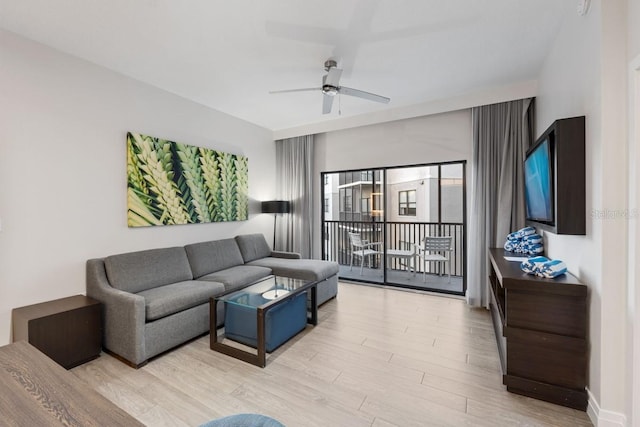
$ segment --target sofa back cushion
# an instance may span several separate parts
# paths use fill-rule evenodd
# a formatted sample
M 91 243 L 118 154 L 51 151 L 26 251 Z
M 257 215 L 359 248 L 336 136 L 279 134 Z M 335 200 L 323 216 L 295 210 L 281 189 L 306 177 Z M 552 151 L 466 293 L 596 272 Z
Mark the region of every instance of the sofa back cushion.
M 219 240 L 197 243 L 185 246 L 185 250 L 189 261 L 194 278 L 198 278 L 208 274 L 243 264 L 243 258 L 237 243 L 234 239 L 223 239 Z
M 249 234 L 247 235 L 240 235 L 235 238 L 245 263 L 258 259 L 271 256 L 271 249 L 267 243 L 263 234 Z
M 110 283 L 114 288 L 124 291 L 135 293 L 160 286 L 182 281 L 194 279 L 192 274 L 184 247 L 172 247 L 168 248 L 154 249 L 108 256 L 104 260 L 106 273 Z

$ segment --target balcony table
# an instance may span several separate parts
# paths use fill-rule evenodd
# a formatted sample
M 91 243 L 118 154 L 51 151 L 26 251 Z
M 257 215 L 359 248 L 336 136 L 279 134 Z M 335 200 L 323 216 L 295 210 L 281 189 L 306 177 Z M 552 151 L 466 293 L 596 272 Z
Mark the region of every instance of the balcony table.
M 386 253 L 388 258 L 398 258 L 408 260 L 409 264 L 409 269 L 415 276 L 416 270 L 416 255 L 415 251 L 395 249 L 387 249 Z

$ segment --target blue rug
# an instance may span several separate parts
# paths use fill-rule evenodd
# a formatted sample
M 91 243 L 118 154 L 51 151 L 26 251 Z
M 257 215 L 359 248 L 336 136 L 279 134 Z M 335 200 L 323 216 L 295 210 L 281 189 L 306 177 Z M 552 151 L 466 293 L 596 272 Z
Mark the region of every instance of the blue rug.
M 282 424 L 273 418 L 258 414 L 238 414 L 212 420 L 200 426 L 201 427 L 286 427 Z

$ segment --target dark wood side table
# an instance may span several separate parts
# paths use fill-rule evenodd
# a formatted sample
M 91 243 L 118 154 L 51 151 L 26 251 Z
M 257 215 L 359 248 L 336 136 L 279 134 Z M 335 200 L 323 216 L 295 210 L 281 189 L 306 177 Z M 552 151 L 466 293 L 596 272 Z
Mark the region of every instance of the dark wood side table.
M 63 367 L 67 369 L 77 366 L 98 357 L 101 352 L 103 328 L 102 324 L 101 303 L 83 295 L 69 297 L 18 308 L 12 309 L 13 342 L 24 340 L 30 343 Z

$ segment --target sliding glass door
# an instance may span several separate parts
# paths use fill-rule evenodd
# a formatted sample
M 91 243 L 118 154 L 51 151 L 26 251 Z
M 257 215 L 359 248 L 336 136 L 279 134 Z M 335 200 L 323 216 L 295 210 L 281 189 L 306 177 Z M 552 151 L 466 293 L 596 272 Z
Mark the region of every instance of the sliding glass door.
M 324 209 L 322 220 L 323 258 L 340 263 L 340 279 L 383 284 L 457 294 L 462 294 L 466 291 L 465 272 L 466 229 L 465 224 L 465 162 L 445 163 L 351 171 L 341 171 L 322 174 Z M 447 250 L 439 251 L 425 250 L 425 239 L 433 237 L 448 245 Z M 433 261 L 440 258 L 429 255 L 441 255 L 445 260 Z
M 340 277 L 347 279 L 360 280 L 376 283 L 384 283 L 384 274 L 382 262 L 384 231 L 384 171 L 380 169 L 348 171 L 334 173 L 325 173 L 322 178 L 324 207 L 322 227 L 323 241 L 323 258 L 337 261 L 340 265 Z

